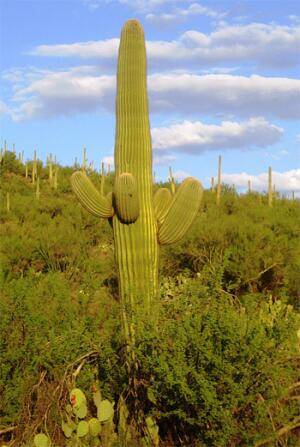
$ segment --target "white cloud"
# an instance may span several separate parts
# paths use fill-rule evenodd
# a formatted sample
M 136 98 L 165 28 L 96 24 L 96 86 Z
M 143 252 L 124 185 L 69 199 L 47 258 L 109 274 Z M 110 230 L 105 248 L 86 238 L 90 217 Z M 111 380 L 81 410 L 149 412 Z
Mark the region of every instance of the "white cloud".
M 109 164 L 111 167 L 114 166 L 114 156 L 112 155 L 108 156 L 103 157 L 102 162 L 106 164 L 107 165 Z
M 144 14 L 148 12 L 156 9 L 166 5 L 172 4 L 189 2 L 191 0 L 82 0 L 83 4 L 87 5 L 91 11 L 95 11 L 104 4 L 111 3 L 118 3 L 129 7 L 136 12 Z
M 65 71 L 44 73 L 37 79 L 29 80 L 26 86 L 22 86 L 16 88 L 12 97 L 12 101 L 15 105 L 13 109 L 14 117 L 16 121 L 24 119 L 41 118 L 45 118 L 63 115 L 67 116 L 79 113 L 85 113 L 94 111 L 101 107 L 108 109 L 111 107 L 112 99 L 115 86 L 115 76 L 97 76 L 88 73 L 88 68 L 80 67 L 79 69 L 75 68 Z
M 168 165 L 177 159 L 178 158 L 172 155 L 168 155 L 162 154 L 164 155 L 159 154 L 158 156 L 157 152 L 156 152 L 153 158 L 153 163 L 155 166 Z
M 242 172 L 243 173 L 228 174 L 224 173 L 222 176 L 222 181 L 229 184 L 233 184 L 239 187 L 243 188 L 247 188 L 249 179 L 251 182 L 252 190 L 265 191 L 268 189 L 268 174 L 267 172 L 256 175 L 252 175 Z M 272 173 L 272 180 L 275 187 L 277 191 L 287 192 L 290 191 L 300 192 L 300 169 L 293 169 L 282 173 L 274 171 Z
M 92 58 L 115 59 L 117 56 L 119 44 L 119 38 L 114 38 L 98 41 L 91 41 L 81 42 L 70 44 L 44 45 L 40 45 L 33 49 L 30 54 L 39 56 L 62 57 L 72 57 L 83 58 L 87 59 Z
M 190 74 L 171 74 L 158 74 L 149 76 L 149 89 L 152 100 L 152 110 L 177 111 L 188 113 L 197 113 L 202 115 L 213 114 L 230 114 L 240 116 L 266 115 L 286 119 L 300 119 L 300 80 L 296 79 L 258 76 L 254 75 L 249 77 L 228 75 L 209 75 L 201 76 Z
M 148 82 L 151 101 L 152 111 L 178 111 L 191 114 L 228 114 L 245 117 L 261 115 L 275 117 L 283 119 L 296 119 L 300 117 L 300 80 L 287 78 L 273 77 L 265 77 L 254 75 L 249 77 L 228 75 L 206 75 L 202 76 L 186 73 L 171 73 L 169 74 L 157 74 L 150 76 Z
M 182 170 L 179 170 L 173 173 L 173 178 L 174 176 L 175 180 L 181 181 L 185 179 L 186 178 L 191 176 L 191 174 L 187 172 Z
M 214 18 L 223 16 L 223 13 L 217 13 L 216 11 L 202 5 L 198 3 L 191 3 L 188 7 L 184 8 L 176 8 L 168 13 L 150 13 L 146 15 L 146 20 L 156 24 L 161 24 L 172 23 L 172 22 L 185 20 L 192 16 L 203 15 Z
M 242 63 L 249 62 L 264 66 L 280 69 L 299 65 L 300 26 L 296 24 L 291 26 L 281 26 L 274 24 L 251 23 L 246 25 L 222 26 L 208 35 L 195 30 L 186 31 L 177 40 L 167 41 L 147 41 L 146 45 L 150 66 L 159 64 L 168 67 L 184 66 L 188 63 L 201 67 L 206 66 L 214 66 L 220 63 Z M 40 45 L 32 50 L 31 54 L 42 56 L 93 58 L 103 59 L 110 63 L 116 60 L 119 42 L 118 38 L 99 41 L 80 42 L 71 44 L 47 45 Z
M 0 102 L 0 117 L 6 115 L 10 115 L 11 113 L 9 108 L 1 99 Z
M 190 115 L 209 115 L 222 116 L 226 115 L 246 117 L 261 116 L 285 119 L 300 119 L 300 80 L 287 78 L 254 76 L 249 77 L 224 74 L 204 75 L 196 75 L 188 73 L 172 73 L 166 74 L 153 74 L 148 77 L 148 86 L 151 112 L 158 112 L 171 113 Z M 93 67 L 74 67 L 68 70 L 52 72 L 46 71 L 35 71 L 23 74 L 23 81 L 12 85 L 13 92 L 9 106 L 13 112 L 14 120 L 37 118 L 43 118 L 96 111 L 102 109 L 114 113 L 115 76 L 109 75 L 98 75 L 98 71 Z M 7 71 L 6 76 L 10 77 Z
M 204 151 L 211 150 L 240 149 L 249 149 L 257 147 L 265 147 L 273 144 L 279 141 L 283 133 L 283 129 L 269 123 L 263 117 L 256 117 L 244 122 L 240 123 L 229 121 L 223 121 L 221 125 L 209 124 L 205 124 L 199 121 L 186 121 L 166 127 L 152 128 L 153 147 L 159 151 L 179 151 L 194 154 L 198 154 Z

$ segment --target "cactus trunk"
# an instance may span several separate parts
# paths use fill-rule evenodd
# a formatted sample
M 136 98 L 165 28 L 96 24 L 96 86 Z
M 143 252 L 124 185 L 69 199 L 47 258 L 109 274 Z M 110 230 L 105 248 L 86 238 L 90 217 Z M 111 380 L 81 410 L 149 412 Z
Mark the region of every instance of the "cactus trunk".
M 115 245 L 115 253 L 118 266 L 121 300 L 126 309 L 126 313 L 136 311 L 139 303 L 143 305 L 149 311 L 151 307 L 151 302 L 157 293 L 158 283 L 158 251 L 156 221 L 154 214 L 152 195 L 152 154 L 146 84 L 146 57 L 143 30 L 137 21 L 130 21 L 123 27 L 119 52 L 117 83 L 115 164 L 116 178 L 125 173 L 129 173 L 134 177 L 137 188 L 137 199 L 139 203 L 139 218 L 134 222 L 125 226 L 116 214 L 113 218 L 113 222 Z
M 79 200 L 88 211 L 98 217 L 111 219 L 114 233 L 115 255 L 118 269 L 121 310 L 125 339 L 133 344 L 145 320 L 155 322 L 157 306 L 154 305 L 158 290 L 158 268 L 159 246 L 176 242 L 183 236 L 193 221 L 198 211 L 202 195 L 201 183 L 192 178 L 187 178 L 172 196 L 169 190 L 158 192 L 153 199 L 152 154 L 146 82 L 146 57 L 144 35 L 141 25 L 135 20 L 128 20 L 122 31 L 119 52 L 117 80 L 116 121 L 116 138 L 114 158 L 115 162 L 115 182 L 113 192 L 104 197 L 103 182 L 100 193 L 94 187 L 84 171 L 75 172 L 71 178 L 72 187 Z

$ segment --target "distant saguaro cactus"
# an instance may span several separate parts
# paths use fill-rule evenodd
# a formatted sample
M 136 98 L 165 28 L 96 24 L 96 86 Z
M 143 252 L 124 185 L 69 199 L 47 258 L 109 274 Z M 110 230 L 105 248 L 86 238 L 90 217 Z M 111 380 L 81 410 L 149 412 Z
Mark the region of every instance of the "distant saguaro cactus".
M 269 167 L 268 172 L 268 204 L 271 208 L 272 206 L 273 199 L 272 182 L 272 167 Z
M 180 240 L 192 223 L 198 212 L 202 195 L 202 187 L 199 181 L 190 177 L 184 180 L 173 197 L 168 189 L 159 189 L 153 198 L 152 187 L 152 150 L 149 121 L 146 81 L 146 58 L 144 34 L 141 26 L 137 20 L 128 20 L 122 30 L 119 50 L 117 80 L 116 117 L 116 137 L 114 157 L 115 167 L 115 181 L 113 193 L 106 196 L 98 192 L 83 171 L 76 171 L 70 179 L 74 191 L 82 205 L 93 215 L 103 218 L 111 219 L 113 227 L 115 247 L 115 256 L 118 268 L 119 282 L 124 330 L 129 340 L 133 341 L 138 323 L 136 316 L 141 314 L 136 311 L 142 311 L 145 316 L 150 316 L 153 310 L 152 306 L 158 291 L 158 259 L 159 245 L 170 244 Z
M 218 159 L 218 178 L 217 191 L 217 195 L 216 202 L 218 206 L 220 205 L 221 195 L 221 191 L 222 187 L 221 182 L 222 163 L 222 159 L 221 154 Z

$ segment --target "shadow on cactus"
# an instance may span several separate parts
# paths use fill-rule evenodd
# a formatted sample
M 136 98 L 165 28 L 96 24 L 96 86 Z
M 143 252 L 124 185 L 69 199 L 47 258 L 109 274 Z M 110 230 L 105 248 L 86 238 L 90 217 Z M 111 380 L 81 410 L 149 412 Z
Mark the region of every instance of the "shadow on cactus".
M 106 196 L 97 191 L 83 170 L 75 172 L 71 178 L 72 187 L 81 204 L 93 215 L 111 220 L 113 228 L 115 247 L 115 256 L 118 269 L 121 310 L 124 333 L 127 343 L 133 344 L 142 319 L 136 316 L 143 314 L 146 319 L 155 318 L 154 305 L 158 290 L 158 268 L 159 246 L 177 242 L 182 238 L 192 223 L 198 212 L 202 195 L 202 188 L 199 181 L 191 177 L 186 179 L 172 195 L 168 189 L 158 190 L 153 198 L 152 154 L 146 81 L 146 58 L 144 34 L 141 26 L 137 20 L 129 20 L 122 29 L 118 60 L 116 109 L 116 137 L 114 158 L 115 166 L 115 182 L 113 191 Z

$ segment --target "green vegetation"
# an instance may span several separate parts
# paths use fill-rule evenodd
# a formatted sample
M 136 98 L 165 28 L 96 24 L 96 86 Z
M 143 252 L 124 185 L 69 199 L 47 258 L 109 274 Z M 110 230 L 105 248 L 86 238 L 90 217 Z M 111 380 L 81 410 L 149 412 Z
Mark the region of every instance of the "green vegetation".
M 74 168 L 59 166 L 50 156 L 45 167 L 36 157 L 25 165 L 10 152 L 1 153 L 1 207 L 0 396 L 0 437 L 6 445 L 28 447 L 135 447 L 182 446 L 215 447 L 275 446 L 296 447 L 300 424 L 299 408 L 300 392 L 300 229 L 300 203 L 274 196 L 251 193 L 239 197 L 233 188 L 221 184 L 221 159 L 219 163 L 218 191 L 204 191 L 200 209 L 201 188 L 199 182 L 191 178 L 177 186 L 170 169 L 170 183 L 153 185 L 145 77 L 145 54 L 142 30 L 136 21 L 129 21 L 122 32 L 118 70 L 117 135 L 115 156 L 116 172 L 105 177 L 88 168 L 85 149 L 83 172 L 74 172 Z M 77 203 L 70 185 L 71 174 L 73 190 L 89 213 Z M 141 101 L 136 101 L 134 89 L 137 85 Z M 194 219 L 193 224 L 186 237 L 182 237 Z M 162 246 L 158 266 L 158 245 Z
M 0 395 L 0 429 L 17 427 L 2 437 L 3 441 L 15 440 L 15 445 L 33 441 L 33 434 L 47 431 L 56 446 L 65 446 L 65 438 L 61 425 L 71 388 L 76 384 L 87 396 L 87 420 L 97 417 L 91 389 L 93 383 L 99 379 L 102 393 L 110 402 L 115 402 L 114 431 L 123 441 L 130 437 L 119 430 L 120 422 L 131 427 L 131 440 L 138 430 L 145 437 L 149 432 L 143 416 L 150 417 L 159 428 L 160 444 L 216 446 L 253 446 L 261 440 L 271 439 L 268 445 L 296 445 L 296 430 L 290 429 L 299 423 L 299 381 L 300 349 L 297 333 L 299 329 L 300 253 L 299 231 L 300 203 L 276 197 L 270 209 L 267 195 L 249 194 L 240 196 L 223 184 L 220 207 L 215 204 L 215 192 L 204 191 L 202 208 L 188 234 L 182 241 L 161 249 L 160 272 L 160 290 L 158 332 L 145 321 L 143 332 L 136 341 L 136 361 L 139 366 L 139 375 L 133 384 L 126 366 L 126 355 L 119 316 L 119 299 L 114 261 L 113 231 L 109 223 L 86 212 L 76 200 L 71 190 L 69 179 L 74 169 L 60 166 L 57 191 L 49 186 L 49 170 L 39 162 L 40 198 L 36 200 L 36 185 L 32 185 L 30 175 L 26 180 L 24 166 L 9 152 L 4 155 L 1 170 L 1 246 Z M 104 194 L 108 193 L 115 183 L 113 173 L 105 177 Z M 155 197 L 169 187 L 167 183 L 153 186 Z M 96 185 L 101 185 L 101 176 L 93 172 L 88 175 Z M 10 211 L 6 207 L 6 192 L 10 192 Z M 276 442 L 276 431 L 288 429 Z

